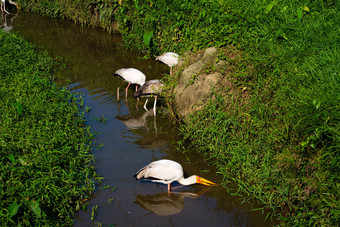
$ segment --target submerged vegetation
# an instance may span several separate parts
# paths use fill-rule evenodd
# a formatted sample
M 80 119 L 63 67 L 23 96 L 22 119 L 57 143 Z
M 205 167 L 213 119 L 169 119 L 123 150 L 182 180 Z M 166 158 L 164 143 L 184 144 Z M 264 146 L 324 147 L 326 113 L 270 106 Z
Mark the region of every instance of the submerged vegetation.
M 293 0 L 288 1 L 232 0 L 203 0 L 199 1 L 181 0 L 176 1 L 158 0 L 142 1 L 138 0 L 118 1 L 103 0 L 99 1 L 36 0 L 34 1 L 22 1 L 24 8 L 51 16 L 68 18 L 85 25 L 100 26 L 111 32 L 116 28 L 122 33 L 125 43 L 152 55 L 167 51 L 182 53 L 188 50 L 194 51 L 212 46 L 221 47 L 221 53 L 218 58 L 232 65 L 232 70 L 227 69 L 225 75 L 233 78 L 234 86 L 239 89 L 247 88 L 248 96 L 246 102 L 230 92 L 218 91 L 202 111 L 192 115 L 188 124 L 181 125 L 182 135 L 208 159 L 219 168 L 219 172 L 225 176 L 224 185 L 231 181 L 238 183 L 240 192 L 247 193 L 275 211 L 284 211 L 281 219 L 290 225 L 316 225 L 333 226 L 340 222 L 340 85 L 340 54 L 339 50 L 340 32 L 339 1 L 329 0 L 314 1 L 310 0 L 303 1 Z M 235 62 L 229 58 L 225 50 L 231 45 L 241 53 L 242 59 Z M 177 78 L 172 76 L 170 83 L 175 86 Z
M 37 52 L 33 46 L 17 36 L 0 31 L 0 129 L 0 202 L 1 206 L 0 213 L 0 223 L 4 226 L 56 226 L 69 224 L 73 223 L 73 213 L 75 208 L 79 209 L 83 202 L 94 189 L 94 182 L 95 174 L 93 165 L 93 157 L 90 153 L 92 146 L 93 135 L 85 124 L 84 116 L 79 109 L 82 104 L 82 99 L 71 93 L 64 88 L 61 88 L 51 81 L 56 62 L 49 57 L 46 52 Z

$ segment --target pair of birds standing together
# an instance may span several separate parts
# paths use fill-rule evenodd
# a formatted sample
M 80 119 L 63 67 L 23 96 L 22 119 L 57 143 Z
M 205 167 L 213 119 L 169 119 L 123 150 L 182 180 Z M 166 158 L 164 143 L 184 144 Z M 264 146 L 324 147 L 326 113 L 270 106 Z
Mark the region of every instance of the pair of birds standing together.
M 154 107 L 153 106 L 154 115 L 156 115 L 156 108 L 157 96 L 161 91 L 164 84 L 159 80 L 152 80 L 146 81 L 146 76 L 142 72 L 137 69 L 133 68 L 124 68 L 116 71 L 115 74 L 124 79 L 128 84 L 125 90 L 126 96 L 127 98 L 127 92 L 130 84 L 136 84 L 136 90 L 133 97 L 137 98 L 141 96 L 148 96 L 153 95 L 155 96 Z M 172 67 L 176 65 L 179 59 L 179 55 L 175 53 L 171 52 L 166 52 L 155 59 L 162 62 L 170 67 L 170 75 L 172 75 Z M 148 98 L 144 105 L 144 109 L 147 111 L 146 105 L 148 101 Z M 116 92 L 119 100 L 119 86 Z M 139 89 L 137 89 L 137 85 L 141 85 Z
M 189 185 L 198 183 L 203 185 L 212 186 L 216 184 L 203 178 L 199 176 L 194 175 L 184 179 L 182 166 L 178 163 L 171 160 L 163 159 L 161 160 L 155 161 L 149 164 L 138 171 L 135 176 L 137 180 L 142 179 L 150 180 L 154 182 L 166 184 L 168 185 L 168 193 L 172 192 L 171 191 L 171 183 L 176 181 L 183 185 Z M 120 69 L 115 72 L 115 74 L 121 77 L 128 82 L 128 86 L 126 88 L 126 98 L 127 96 L 127 91 L 130 84 L 136 84 L 141 86 L 138 90 L 136 85 L 136 90 L 134 94 L 135 98 L 142 96 L 146 96 L 155 95 L 154 109 L 154 115 L 156 115 L 155 110 L 156 106 L 157 96 L 161 91 L 163 86 L 162 82 L 158 80 L 154 80 L 146 81 L 145 82 L 146 78 L 144 74 L 138 70 L 133 68 L 129 68 L 125 69 Z M 178 63 L 179 56 L 175 53 L 171 52 L 167 52 L 156 58 L 157 61 L 160 61 L 166 64 L 170 67 L 170 75 L 172 75 L 172 67 Z M 147 100 L 146 101 L 143 108 L 147 110 L 146 106 Z

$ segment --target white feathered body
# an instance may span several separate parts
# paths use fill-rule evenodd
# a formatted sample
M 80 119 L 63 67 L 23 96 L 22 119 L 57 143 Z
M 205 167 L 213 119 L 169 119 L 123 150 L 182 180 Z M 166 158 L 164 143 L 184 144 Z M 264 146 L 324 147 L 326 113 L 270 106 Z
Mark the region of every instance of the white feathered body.
M 148 179 L 149 177 L 151 181 L 156 182 L 167 184 L 168 184 L 174 181 L 178 181 L 179 179 L 183 178 L 183 171 L 182 166 L 178 163 L 174 161 L 164 159 L 157 161 L 153 162 L 141 169 L 136 173 L 136 178 L 139 179 L 143 178 Z
M 173 52 L 167 52 L 157 57 L 156 58 L 157 61 L 161 61 L 162 62 L 170 67 L 172 67 L 178 64 L 179 56 L 179 55 Z
M 145 82 L 146 78 L 145 74 L 138 70 L 139 69 L 131 68 L 124 68 L 116 71 L 115 74 L 116 74 L 121 77 L 126 81 L 132 84 L 139 84 L 141 87 Z

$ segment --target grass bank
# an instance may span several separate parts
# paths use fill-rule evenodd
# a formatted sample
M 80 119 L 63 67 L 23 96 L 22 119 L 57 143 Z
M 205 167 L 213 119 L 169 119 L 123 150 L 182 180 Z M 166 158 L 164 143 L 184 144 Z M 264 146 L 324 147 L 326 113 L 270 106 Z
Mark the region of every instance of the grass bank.
M 246 101 L 236 95 L 222 90 L 209 102 L 203 111 L 193 114 L 189 123 L 180 126 L 184 138 L 219 168 L 219 173 L 225 176 L 224 184 L 235 181 L 242 192 L 254 197 L 274 211 L 283 211 L 282 220 L 290 225 L 318 225 L 333 226 L 340 222 L 340 199 L 339 195 L 340 177 L 340 95 L 339 12 L 340 6 L 338 1 L 239 1 L 182 1 L 173 2 L 163 1 L 150 1 L 146 4 L 140 1 L 132 1 L 122 7 L 118 14 L 122 32 L 127 43 L 136 44 L 144 51 L 152 54 L 172 50 L 181 52 L 214 46 L 222 47 L 219 59 L 232 66 L 232 73 L 227 69 L 222 74 L 232 77 L 233 85 L 240 90 L 246 88 L 249 96 Z M 231 44 L 240 51 L 242 59 L 237 62 L 229 58 L 227 48 Z M 176 85 L 176 78 L 171 78 L 169 83 Z
M 219 168 L 219 172 L 225 176 L 224 185 L 231 181 L 236 182 L 243 193 L 247 193 L 275 211 L 284 211 L 283 220 L 290 225 L 316 225 L 333 226 L 340 222 L 339 188 L 340 184 L 340 75 L 339 36 L 340 32 L 339 1 L 286 0 L 280 1 L 240 0 L 207 0 L 195 1 L 185 0 L 171 1 L 161 0 L 155 1 L 123 0 L 121 5 L 116 1 L 73 1 L 71 6 L 67 0 L 51 1 L 37 0 L 27 3 L 28 8 L 52 16 L 66 17 L 82 23 L 92 17 L 91 21 L 100 20 L 108 25 L 99 25 L 114 27 L 114 21 L 118 22 L 118 27 L 127 45 L 136 47 L 151 55 L 166 51 L 174 51 L 181 53 L 213 46 L 227 48 L 231 43 L 241 54 L 242 58 L 229 76 L 233 77 L 239 89 L 247 88 L 249 98 L 245 105 L 239 97 L 221 91 L 207 105 L 205 110 L 192 116 L 189 124 L 181 126 L 182 136 Z M 235 64 L 222 49 L 220 59 Z M 175 78 L 169 83 L 176 84 Z
M 95 174 L 93 165 L 93 157 L 90 153 L 92 146 L 93 135 L 85 124 L 84 116 L 80 109 L 83 101 L 75 95 L 71 93 L 52 82 L 53 73 L 57 63 L 44 52 L 39 51 L 20 37 L 0 31 L 0 153 L 0 223 L 4 226 L 55 226 L 72 224 L 74 211 L 82 206 L 82 200 L 86 199 L 88 194 L 94 190 L 94 182 Z

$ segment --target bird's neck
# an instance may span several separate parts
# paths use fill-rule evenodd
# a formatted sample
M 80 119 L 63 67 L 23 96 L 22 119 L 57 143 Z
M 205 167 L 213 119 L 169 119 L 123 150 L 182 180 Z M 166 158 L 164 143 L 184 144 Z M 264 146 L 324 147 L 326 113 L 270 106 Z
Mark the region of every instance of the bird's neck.
M 183 185 L 188 185 L 195 184 L 196 182 L 196 176 L 194 175 L 187 178 L 183 178 L 183 177 L 177 181 L 179 182 L 179 183 Z

